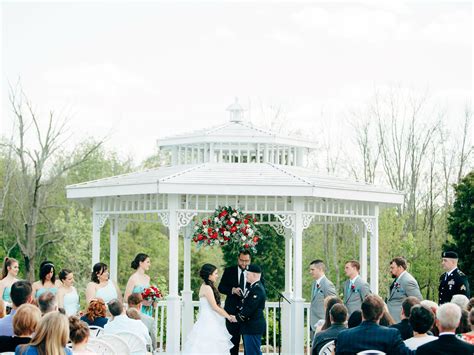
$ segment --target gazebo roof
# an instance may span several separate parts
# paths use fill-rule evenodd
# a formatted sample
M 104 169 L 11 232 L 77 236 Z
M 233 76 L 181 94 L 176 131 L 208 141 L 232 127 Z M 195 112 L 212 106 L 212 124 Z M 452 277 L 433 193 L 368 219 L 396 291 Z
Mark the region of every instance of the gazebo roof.
M 139 194 L 187 194 L 210 195 L 272 196 L 297 196 L 316 197 L 393 204 L 399 204 L 403 202 L 403 194 L 383 187 L 348 180 L 318 173 L 311 169 L 267 163 L 242 164 L 234 163 L 202 163 L 204 164 L 181 165 L 158 168 L 67 186 L 67 195 L 68 199 L 82 199 L 98 197 L 134 195 Z
M 177 135 L 165 138 L 159 139 L 157 143 L 159 147 L 200 143 L 264 143 L 302 147 L 312 149 L 317 149 L 316 143 L 309 140 L 277 134 L 271 131 L 264 129 L 258 127 L 249 122 L 239 121 L 231 121 L 214 127 L 213 127 Z

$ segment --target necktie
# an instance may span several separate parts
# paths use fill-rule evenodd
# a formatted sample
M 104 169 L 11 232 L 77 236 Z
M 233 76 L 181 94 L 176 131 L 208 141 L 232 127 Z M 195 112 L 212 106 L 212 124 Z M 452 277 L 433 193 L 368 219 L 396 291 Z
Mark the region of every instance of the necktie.
M 245 283 L 244 270 L 241 270 L 239 282 L 239 286 L 242 291 L 242 293 L 244 292 L 245 288 Z

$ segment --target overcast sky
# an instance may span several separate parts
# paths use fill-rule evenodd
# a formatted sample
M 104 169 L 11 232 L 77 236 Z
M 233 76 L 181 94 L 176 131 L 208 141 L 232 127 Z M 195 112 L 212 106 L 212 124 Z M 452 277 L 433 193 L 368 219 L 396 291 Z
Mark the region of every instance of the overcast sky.
M 472 98 L 472 6 L 470 2 L 335 2 L 275 3 L 265 2 L 123 2 L 119 3 L 27 2 L 2 2 L 2 134 L 9 134 L 11 116 L 8 101 L 8 82 L 15 83 L 20 76 L 23 88 L 40 113 L 53 109 L 70 117 L 74 138 L 70 145 L 88 136 L 109 137 L 108 146 L 139 161 L 153 153 L 157 138 L 198 128 L 210 127 L 228 121 L 226 107 L 238 96 L 252 118 L 257 115 L 257 103 L 282 105 L 294 127 L 314 129 L 343 117 L 345 112 L 367 100 L 376 89 L 396 85 L 421 91 L 429 90 L 431 96 L 448 106 L 459 107 Z

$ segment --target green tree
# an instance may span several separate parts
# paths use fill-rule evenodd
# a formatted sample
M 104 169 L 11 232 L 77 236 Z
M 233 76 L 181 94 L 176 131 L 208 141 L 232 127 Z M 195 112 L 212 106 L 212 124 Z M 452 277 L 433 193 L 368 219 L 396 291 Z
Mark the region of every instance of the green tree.
M 468 275 L 470 284 L 474 285 L 474 222 L 474 171 L 470 171 L 458 184 L 454 186 L 455 192 L 455 199 L 453 209 L 448 216 L 448 232 L 453 238 L 451 242 L 445 243 L 444 248 L 454 250 L 459 254 L 459 268 Z

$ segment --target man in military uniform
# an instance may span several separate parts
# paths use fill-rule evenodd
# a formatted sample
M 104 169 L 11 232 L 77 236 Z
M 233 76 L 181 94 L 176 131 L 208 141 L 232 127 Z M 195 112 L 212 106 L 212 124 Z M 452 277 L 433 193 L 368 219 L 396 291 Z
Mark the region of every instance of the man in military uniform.
M 469 283 L 466 275 L 457 268 L 458 260 L 458 253 L 451 251 L 442 252 L 442 267 L 446 272 L 441 275 L 439 289 L 439 305 L 450 302 L 453 295 L 458 294 L 466 295 L 469 299 L 470 293 Z
M 261 355 L 261 340 L 266 328 L 266 324 L 264 316 L 266 293 L 264 288 L 260 281 L 261 275 L 261 269 L 258 265 L 252 264 L 247 267 L 247 281 L 250 285 L 247 290 L 243 300 L 241 308 L 235 317 L 235 318 L 240 325 L 241 333 L 243 337 L 245 353 L 247 355 Z

